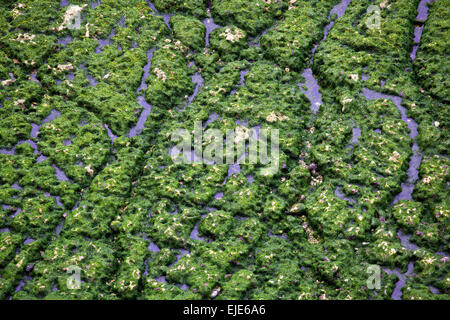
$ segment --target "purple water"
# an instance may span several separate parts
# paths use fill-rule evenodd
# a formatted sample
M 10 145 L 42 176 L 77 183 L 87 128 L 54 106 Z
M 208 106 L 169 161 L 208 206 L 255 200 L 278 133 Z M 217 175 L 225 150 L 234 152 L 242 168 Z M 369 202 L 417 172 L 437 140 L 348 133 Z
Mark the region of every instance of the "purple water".
M 47 123 L 61 116 L 61 113 L 58 111 L 54 109 L 52 109 L 50 113 L 47 117 L 42 120 L 42 124 L 45 123 Z M 37 131 L 35 131 L 33 133 L 33 130 L 35 130 L 35 128 L 32 123 L 32 126 L 32 134 Z M 37 129 L 38 130 L 39 130 L 39 126 Z M 33 138 L 33 135 L 32 136 Z
M 143 108 L 137 123 L 136 126 L 131 129 L 129 133 L 129 138 L 140 134 L 144 127 L 146 121 L 152 109 L 152 105 L 147 102 L 144 95 L 140 95 L 137 99 L 138 104 Z M 137 88 L 137 92 L 140 92 L 142 90 L 146 90 L 147 88 L 146 80 L 150 74 L 151 62 L 155 48 L 153 48 L 147 51 L 147 64 L 143 67 L 144 73 L 142 77 L 140 86 Z
M 324 35 L 322 39 L 319 43 L 315 45 L 311 52 L 312 56 L 310 63 L 312 64 L 315 52 L 320 44 L 320 43 L 326 39 L 329 32 L 333 26 L 335 22 L 336 21 L 331 21 L 331 17 L 335 14 L 338 15 L 336 19 L 341 18 L 344 14 L 351 0 L 342 0 L 340 3 L 333 7 L 333 8 L 330 12 L 328 19 L 329 20 L 329 24 L 324 27 Z
M 432 0 L 421 0 L 419 4 L 417 9 L 418 13 L 416 17 L 416 20 L 424 22 L 427 20 L 428 16 L 428 4 L 432 3 L 434 1 Z M 419 45 L 424 25 L 420 25 L 422 26 L 416 26 L 414 30 L 414 43 L 415 43 L 410 54 L 410 57 L 412 61 L 414 61 L 416 57 L 417 50 Z
M 426 20 L 428 16 L 428 4 L 429 4 L 435 1 L 433 0 L 421 0 L 418 6 L 418 14 L 415 19 L 423 22 L 426 21 Z
M 215 24 L 213 19 L 211 18 L 207 18 L 203 20 L 203 24 L 204 24 L 206 28 L 205 43 L 205 47 L 209 47 L 210 35 L 211 32 L 215 29 L 221 27 L 220 25 Z
M 402 246 L 409 250 L 416 250 L 420 248 L 416 245 L 410 242 L 411 235 L 408 235 L 404 234 L 400 229 L 397 234 L 398 238 L 400 239 L 401 243 Z
M 350 143 L 352 146 L 358 143 L 361 136 L 361 129 L 357 127 L 353 128 L 352 129 L 352 137 L 350 141 Z
M 336 14 L 337 16 L 337 18 L 341 18 L 344 14 L 347 8 L 351 1 L 352 0 L 344 0 L 342 1 L 332 9 L 329 16 L 330 19 L 332 15 Z
M 96 49 L 95 52 L 96 53 L 101 53 L 103 48 L 107 45 L 109 45 L 112 43 L 111 39 L 114 35 L 115 36 L 116 31 L 115 28 L 113 28 L 109 36 L 105 39 L 99 39 L 97 40 L 99 44 Z
M 48 198 L 53 198 L 55 199 L 58 206 L 63 206 L 63 205 L 60 200 L 60 196 L 54 196 L 47 192 L 43 194 L 45 195 L 43 196 L 46 196 Z
M 320 88 L 312 72 L 312 68 L 306 68 L 302 74 L 302 75 L 307 81 L 303 84 L 301 83 L 297 84 L 302 92 L 311 102 L 310 110 L 314 113 L 317 113 L 320 107 L 323 103 L 321 94 L 319 91 Z M 302 88 L 302 85 L 305 85 L 307 87 L 307 91 Z
M 202 154 L 197 154 L 202 151 L 200 150 L 196 150 L 196 148 L 192 148 L 180 149 L 176 146 L 174 146 L 169 149 L 168 155 L 173 159 L 178 159 L 184 163 L 208 163 L 207 158 L 202 158 Z M 180 129 L 178 133 L 183 134 L 185 130 L 184 129 Z M 182 155 L 184 159 L 180 159 L 179 154 L 183 154 Z M 214 163 L 209 163 L 210 164 L 212 165 Z
M 149 7 L 154 11 L 154 15 L 160 16 L 163 17 L 165 23 L 169 30 L 172 30 L 169 22 L 172 15 L 173 17 L 173 14 L 163 14 L 159 12 L 156 8 L 153 3 L 147 0 L 146 0 Z
M 183 284 L 179 285 L 181 284 L 176 284 L 177 287 L 184 291 L 186 291 L 190 288 L 189 287 L 187 284 Z
M 37 78 L 36 75 L 37 75 L 37 71 L 33 71 L 35 72 L 32 72 L 30 76 L 30 80 L 35 82 L 37 83 L 41 86 L 42 86 L 40 82 Z
M 172 159 L 178 159 L 178 155 L 183 151 L 181 150 L 175 146 L 174 146 L 169 149 L 168 154 Z M 191 156 L 189 153 L 188 155 L 184 154 L 185 159 L 187 159 L 188 162 L 189 160 L 190 162 Z M 179 160 L 184 162 L 185 160 L 183 159 L 184 160 Z
M 408 118 L 407 117 L 406 112 L 406 108 L 402 106 L 401 107 L 402 98 L 395 96 L 381 93 L 365 88 L 363 88 L 362 95 L 368 100 L 384 99 L 388 99 L 392 101 L 400 112 L 402 121 L 403 121 L 407 124 L 409 129 L 411 130 L 410 137 L 414 139 L 417 134 L 417 123 L 415 123 L 412 119 Z
M 101 0 L 97 0 L 99 1 L 92 1 L 90 4 L 90 8 L 93 9 L 94 9 L 101 4 Z
M 235 120 L 235 123 L 238 125 L 246 127 L 248 126 L 248 120 Z
M 71 72 L 66 75 L 67 80 L 69 80 L 69 81 L 74 79 L 74 72 Z
M 184 255 L 189 254 L 189 251 L 184 249 L 179 249 L 178 252 L 179 250 L 179 254 L 176 255 L 176 260 L 173 264 L 173 265 L 180 261 L 180 260 Z
M 69 43 L 73 41 L 73 38 L 69 35 L 58 39 L 57 42 L 58 44 L 62 44 L 64 47 Z
M 407 181 L 401 184 L 402 189 L 400 193 L 394 198 L 393 204 L 395 204 L 400 200 L 412 200 L 412 193 L 414 189 L 414 183 L 417 179 L 418 171 L 418 166 L 419 168 L 421 162 L 422 156 L 421 154 L 413 154 L 410 161 L 409 168 L 407 172 L 408 176 Z
M 58 225 L 56 228 L 56 235 L 59 235 L 61 232 L 64 226 L 65 220 L 66 219 L 62 219 L 62 220 Z
M 121 28 L 125 28 L 126 26 L 125 21 L 125 17 L 122 16 L 119 22 L 118 23 L 118 24 Z
M 150 243 L 148 247 L 146 248 L 151 252 L 152 252 L 156 253 L 160 251 L 159 247 L 152 241 L 150 239 Z
M 89 74 L 87 68 L 84 68 L 85 70 L 85 74 L 86 78 L 89 82 L 91 86 L 96 87 L 98 83 L 95 79 L 95 78 L 90 75 Z M 81 66 L 79 67 L 82 69 L 83 69 Z
M 29 276 L 25 276 L 22 281 L 21 279 L 18 285 L 15 289 L 15 292 L 18 292 L 22 290 L 26 283 L 27 282 L 33 279 Z
M 234 174 L 240 173 L 241 169 L 239 164 L 237 163 L 233 163 L 235 164 L 229 164 L 228 171 L 228 177 L 232 176 Z
M 152 109 L 152 105 L 148 103 L 146 101 L 144 96 L 138 96 L 137 100 L 138 104 L 142 106 L 143 108 L 137 123 L 135 127 L 131 128 L 129 133 L 129 137 L 133 137 L 140 134 L 142 131 L 145 125 L 145 123 Z
M 37 159 L 37 163 L 40 163 L 48 159 L 47 158 L 47 157 L 43 155 L 40 155 Z
M 22 212 L 22 209 L 20 208 L 18 209 L 17 210 L 13 215 L 10 216 L 14 218 L 15 217 Z
M 154 280 L 161 283 L 167 283 L 166 278 L 166 276 L 161 276 L 154 279 Z
M 154 53 L 156 49 L 154 48 L 151 49 L 147 51 L 147 64 L 143 67 L 144 73 L 142 77 L 140 86 L 137 88 L 137 92 L 142 91 L 140 90 L 145 90 L 147 89 L 147 85 L 145 80 L 147 79 L 150 73 L 151 63 L 153 56 Z
M 240 73 L 240 79 L 239 86 L 242 87 L 245 85 L 245 75 L 248 74 L 249 70 L 250 69 L 244 69 L 246 70 L 241 70 Z M 231 91 L 230 95 L 234 95 L 237 91 L 237 89 L 235 89 Z
M 216 113 L 212 113 L 209 117 L 207 121 L 203 124 L 203 131 L 208 125 L 208 124 L 213 122 L 219 118 L 220 118 L 218 114 Z
M 335 192 L 334 191 L 335 196 L 342 200 L 347 201 L 354 204 L 358 202 L 354 199 L 346 197 L 345 193 L 342 192 L 340 187 L 336 187 Z
M 24 242 L 24 244 L 28 244 L 34 242 L 35 240 L 31 238 L 28 237 Z
M 113 134 L 111 130 L 110 129 L 107 124 L 104 124 L 104 126 L 107 131 L 108 136 L 111 140 L 113 143 L 116 138 L 117 140 L 117 136 Z
M 428 287 L 433 294 L 441 294 L 439 290 L 436 288 L 432 286 L 428 286 Z
M 391 298 L 394 300 L 401 300 L 402 294 L 402 289 L 405 285 L 406 283 L 407 277 L 412 275 L 413 274 L 414 266 L 414 262 L 409 262 L 407 272 L 403 275 L 397 268 L 393 270 L 387 269 L 388 268 L 383 268 L 383 269 L 388 275 L 393 274 L 395 274 L 399 279 L 399 280 L 396 284 L 393 292 Z
M 288 237 L 285 235 L 284 234 L 280 235 L 276 235 L 272 234 L 271 230 L 269 230 L 268 233 L 268 237 L 273 237 L 283 239 L 287 241 L 289 241 Z
M 10 150 L 3 148 L 0 149 L 0 154 L 10 155 L 14 155 L 15 151 L 16 146 L 15 148 L 15 146 Z
M 23 188 L 19 185 L 17 183 L 13 183 L 11 186 L 12 189 L 19 190 L 23 190 Z
M 195 86 L 193 94 L 188 98 L 188 103 L 187 101 L 186 105 L 181 109 L 184 110 L 192 103 L 199 91 L 202 86 L 203 88 L 204 80 L 200 73 L 196 72 L 192 77 L 191 75 L 192 80 L 195 84 Z
M 196 224 L 190 235 L 190 238 L 194 240 L 199 240 L 203 241 L 205 240 L 204 238 L 199 236 L 199 232 L 198 230 L 200 222 Z
M 144 262 L 145 268 L 143 275 L 145 278 L 148 276 L 148 268 L 149 268 L 148 264 L 148 260 L 147 258 Z
M 410 57 L 412 61 L 414 61 L 416 57 L 416 55 L 420 40 L 424 25 L 423 25 L 419 27 L 415 27 L 414 32 L 414 41 L 415 45 L 414 45 L 410 54 Z
M 56 171 L 55 174 L 59 182 L 60 181 L 70 181 L 62 170 L 55 165 L 53 163 L 52 166 L 55 170 Z
M 160 14 L 160 16 L 162 16 L 166 25 L 170 31 L 171 30 L 172 30 L 170 26 L 170 18 L 174 15 L 172 14 Z

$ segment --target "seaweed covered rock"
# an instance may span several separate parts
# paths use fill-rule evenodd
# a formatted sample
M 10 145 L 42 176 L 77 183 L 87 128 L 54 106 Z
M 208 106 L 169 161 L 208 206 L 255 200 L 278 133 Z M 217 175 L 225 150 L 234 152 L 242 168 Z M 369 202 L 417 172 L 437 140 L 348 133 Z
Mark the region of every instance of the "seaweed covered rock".
M 198 20 L 193 18 L 186 17 L 181 15 L 176 15 L 171 18 L 170 22 L 174 33 L 176 38 L 180 40 L 184 45 L 193 49 L 199 52 L 204 48 L 205 44 L 205 39 L 206 29 L 204 25 Z
M 250 36 L 255 36 L 262 31 L 272 25 L 274 18 L 281 16 L 282 12 L 288 7 L 285 1 L 269 1 L 257 0 L 253 1 L 237 0 L 222 0 L 218 1 L 213 1 L 212 10 L 213 14 L 218 17 L 217 21 L 221 24 L 231 23 L 246 31 Z
M 450 4 L 448 0 L 441 0 L 439 1 L 434 1 L 430 6 L 429 16 L 424 27 L 416 59 L 414 63 L 414 69 L 420 82 L 425 90 L 441 101 L 448 103 L 449 91 L 448 74 L 450 67 L 448 59 L 449 51 L 449 40 L 445 33 L 448 32 L 448 20 L 444 18 L 449 16 Z
M 241 50 L 248 46 L 246 32 L 236 27 L 232 26 L 228 26 L 215 29 L 211 34 L 210 47 L 218 52 L 225 61 L 231 61 L 240 55 Z
M 174 43 L 169 39 L 166 39 L 161 47 L 154 53 L 149 77 L 146 80 L 148 87 L 146 91 L 146 100 L 155 106 L 165 109 L 170 109 L 178 105 L 184 101 L 185 97 L 191 93 L 193 89 L 193 84 L 189 76 L 186 62 L 183 53 L 185 47 L 178 41 Z

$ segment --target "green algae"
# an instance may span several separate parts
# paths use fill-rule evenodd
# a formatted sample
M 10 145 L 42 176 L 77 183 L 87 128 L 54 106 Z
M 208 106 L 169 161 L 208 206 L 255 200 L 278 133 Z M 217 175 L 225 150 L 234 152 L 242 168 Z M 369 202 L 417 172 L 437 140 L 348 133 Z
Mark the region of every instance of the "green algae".
M 164 12 L 182 12 L 195 17 L 201 18 L 205 17 L 206 13 L 206 5 L 205 1 L 199 0 L 157 0 L 153 2 L 157 10 Z
M 152 61 L 151 72 L 149 76 L 146 80 L 148 87 L 146 91 L 146 97 L 150 104 L 164 106 L 169 109 L 185 100 L 184 97 L 191 93 L 193 89 L 193 85 L 189 76 L 186 62 L 182 52 L 186 50 L 182 44 L 178 42 L 172 43 L 172 40 L 166 39 L 163 43 L 162 47 L 155 51 Z
M 433 252 L 449 250 L 447 126 L 445 91 L 445 37 L 440 36 L 448 23 L 443 15 L 448 6 L 446 0 L 434 1 L 415 63 L 411 63 L 409 56 L 418 1 L 373 2 L 381 7 L 381 30 L 369 30 L 365 24 L 370 1 L 354 0 L 318 47 L 311 67 L 321 87 L 323 104 L 315 116 L 309 110 L 310 103 L 301 88 L 301 72 L 312 59 L 311 51 L 320 40 L 331 9 L 339 1 L 214 1 L 208 13 L 205 1 L 154 1 L 157 11 L 173 14 L 169 25 L 143 1 L 104 1 L 94 9 L 84 7 L 81 29 L 59 29 L 66 11 L 53 2 L 23 1 L 24 7 L 0 6 L 0 25 L 3 32 L 0 38 L 0 148 L 13 150 L 13 154 L 0 154 L 0 229 L 0 298 L 22 299 L 391 299 L 398 276 L 381 271 L 381 291 L 367 288 L 367 269 L 370 264 L 405 271 L 412 260 L 416 277 L 408 277 L 402 294 L 405 299 L 448 299 L 448 258 Z M 275 175 L 264 175 L 263 164 L 240 163 L 240 172 L 227 176 L 229 165 L 175 164 L 168 154 L 171 132 L 180 128 L 191 131 L 195 121 L 207 122 L 214 113 L 219 117 L 205 127 L 222 131 L 256 127 L 280 130 L 280 166 Z M 392 204 L 407 178 L 412 140 L 395 104 L 388 99 L 366 101 L 360 92 L 365 88 L 401 96 L 408 115 L 419 123 L 418 143 L 424 155 L 411 199 Z M 129 129 L 136 124 L 143 109 L 137 99 L 141 93 L 152 106 L 141 135 L 128 139 Z M 81 267 L 81 289 L 72 291 L 67 285 L 69 266 Z M 211 33 L 210 48 L 205 48 L 205 26 L 199 21 L 208 15 L 222 26 Z M 410 241 L 421 248 L 409 251 L 397 236 L 399 230 L 412 234 Z M 203 79 L 191 103 L 186 104 L 195 87 L 194 75 L 197 71 Z M 69 181 L 59 181 L 56 168 L 63 171 Z M 263 32 L 259 47 L 248 43 Z M 56 40 L 70 35 L 73 39 L 64 45 Z M 362 135 L 355 141 L 351 130 L 359 128 Z M 49 121 L 41 122 L 55 111 L 62 114 Z M 98 39 L 105 41 L 111 35 L 108 43 L 98 51 Z M 202 239 L 190 238 L 196 226 Z M 21 279 L 26 280 L 22 289 L 14 292 Z M 442 295 L 433 294 L 428 286 L 436 287 Z M 34 70 L 39 83 L 28 79 Z M 143 79 L 148 87 L 137 93 Z M 143 68 L 151 62 L 147 79 Z M 116 137 L 110 139 L 105 123 Z M 151 61 L 146 53 L 155 47 Z M 85 1 L 71 1 L 81 6 Z
M 264 51 L 264 55 L 276 61 L 281 67 L 299 71 L 305 66 L 309 53 L 312 49 L 315 43 L 319 41 L 323 35 L 320 27 L 326 25 L 328 13 L 331 9 L 332 4 L 336 4 L 336 1 L 313 1 L 309 2 L 303 2 L 298 4 L 294 3 L 293 7 L 290 8 L 283 17 L 283 21 L 279 22 L 264 35 L 261 40 L 261 46 Z
M 215 50 L 222 56 L 226 56 L 228 61 L 232 61 L 236 59 L 240 54 L 241 50 L 248 46 L 246 32 L 236 27 L 222 27 L 214 30 L 211 34 L 211 38 L 210 43 L 211 49 Z
M 229 230 L 233 227 L 234 221 L 233 215 L 230 213 L 218 210 L 219 211 L 214 211 L 210 213 L 203 219 L 202 219 L 201 223 L 199 227 L 199 231 L 204 234 L 218 238 L 224 238 L 228 234 Z
M 235 0 L 222 0 L 218 1 L 214 1 L 211 9 L 214 16 L 217 16 L 217 21 L 222 25 L 230 22 L 235 25 L 247 31 L 250 35 L 255 36 L 262 31 L 272 25 L 274 19 L 281 16 L 282 12 L 287 8 L 287 3 L 283 1 L 269 1 L 257 0 L 253 1 Z
M 171 23 L 175 38 L 179 39 L 183 44 L 197 51 L 201 52 L 205 45 L 205 37 L 206 31 L 205 27 L 199 20 L 179 15 L 171 17 L 170 23 Z
M 448 16 L 450 5 L 448 1 L 436 1 L 431 4 L 430 8 L 429 17 L 423 31 L 417 57 L 414 63 L 414 67 L 419 81 L 424 89 L 439 100 L 448 103 L 449 91 L 448 92 L 449 85 L 447 77 L 450 65 L 447 58 L 449 54 L 449 37 L 445 30 L 448 30 L 448 22 L 444 17 Z

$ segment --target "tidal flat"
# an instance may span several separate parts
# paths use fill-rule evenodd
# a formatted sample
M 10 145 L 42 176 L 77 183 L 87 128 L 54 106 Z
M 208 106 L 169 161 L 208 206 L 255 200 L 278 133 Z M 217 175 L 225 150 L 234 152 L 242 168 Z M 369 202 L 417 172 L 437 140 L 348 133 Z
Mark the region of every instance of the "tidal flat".
M 0 2 L 0 300 L 58 299 L 136 300 L 298 300 L 391 300 L 450 300 L 450 215 L 449 140 L 450 100 L 450 0 L 78 0 L 21 0 Z M 223 144 L 260 138 L 262 132 L 278 132 L 276 168 L 262 161 L 251 163 L 248 143 L 232 164 L 202 160 L 197 151 L 178 154 L 193 161 L 174 161 L 173 132 L 192 133 L 200 121 L 201 151 L 213 140 L 207 132 L 233 133 Z

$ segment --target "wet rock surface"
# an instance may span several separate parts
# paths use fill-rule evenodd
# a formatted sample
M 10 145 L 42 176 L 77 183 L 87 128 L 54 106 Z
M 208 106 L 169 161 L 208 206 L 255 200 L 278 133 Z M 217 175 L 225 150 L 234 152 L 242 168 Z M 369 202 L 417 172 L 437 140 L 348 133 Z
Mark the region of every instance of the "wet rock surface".
M 0 4 L 0 271 L 0 299 L 449 299 L 449 237 L 448 76 L 448 40 L 445 36 L 450 7 L 449 0 L 379 1 L 361 0 L 291 1 L 235 0 L 213 1 L 117 1 L 27 1 Z M 192 132 L 199 121 L 201 133 L 235 131 L 223 144 L 241 139 L 260 139 L 262 130 L 279 130 L 279 159 L 277 170 L 264 163 L 249 164 L 249 142 L 233 163 L 220 164 L 193 150 L 183 155 L 169 138 L 173 132 Z M 81 288 L 75 291 L 66 285 L 74 266 L 81 269 Z M 368 287 L 368 267 L 380 267 L 380 289 Z M 381 11 L 380 28 L 368 27 L 370 5 L 376 5 Z M 174 151 L 191 163 L 173 162 Z M 75 11 L 75 24 L 67 23 Z

